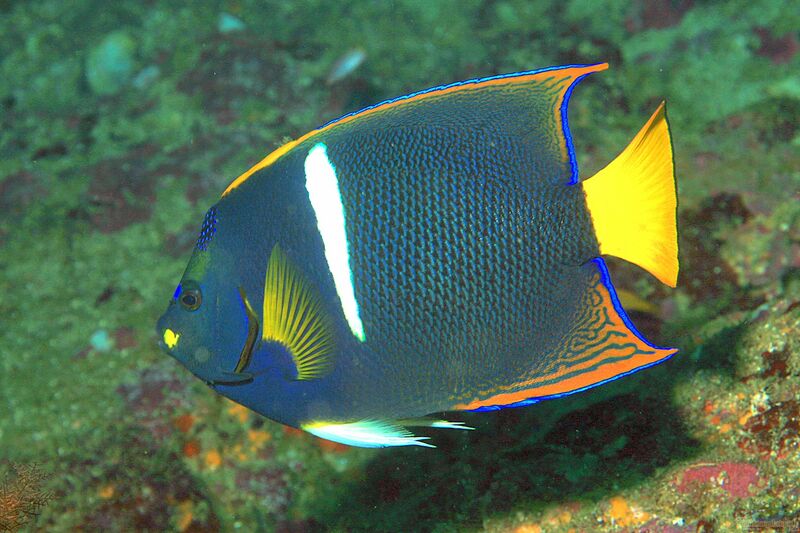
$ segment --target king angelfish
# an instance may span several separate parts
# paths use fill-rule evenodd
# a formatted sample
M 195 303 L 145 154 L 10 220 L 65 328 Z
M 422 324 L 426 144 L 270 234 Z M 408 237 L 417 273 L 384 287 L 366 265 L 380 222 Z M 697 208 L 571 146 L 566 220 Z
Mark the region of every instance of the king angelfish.
M 580 180 L 567 121 L 567 103 L 576 84 L 588 74 L 606 69 L 607 64 L 563 66 L 460 82 L 416 92 L 341 117 L 282 146 L 233 181 L 207 213 L 190 262 L 157 329 L 163 348 L 215 391 L 271 419 L 330 440 L 363 447 L 431 445 L 409 427 L 469 429 L 462 424 L 424 416 L 435 412 L 490 410 L 525 405 L 578 392 L 662 362 L 677 351 L 652 344 L 637 331 L 622 308 L 601 256 L 613 255 L 638 265 L 672 288 L 678 275 L 675 181 L 670 136 L 663 102 L 618 158 L 588 180 Z

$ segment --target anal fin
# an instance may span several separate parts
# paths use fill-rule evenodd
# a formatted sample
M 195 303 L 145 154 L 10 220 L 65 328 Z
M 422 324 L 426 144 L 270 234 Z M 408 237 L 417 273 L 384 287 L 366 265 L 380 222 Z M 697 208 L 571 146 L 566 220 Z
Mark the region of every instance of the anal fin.
M 647 341 L 636 329 L 630 321 L 621 306 L 609 278 L 607 267 L 600 257 L 582 266 L 588 278 L 589 288 L 585 295 L 584 301 L 569 333 L 562 338 L 559 344 L 541 363 L 514 383 L 488 391 L 481 392 L 475 400 L 457 405 L 452 409 L 482 411 L 521 406 L 582 391 L 605 383 L 665 361 L 676 353 L 676 349 L 658 347 Z

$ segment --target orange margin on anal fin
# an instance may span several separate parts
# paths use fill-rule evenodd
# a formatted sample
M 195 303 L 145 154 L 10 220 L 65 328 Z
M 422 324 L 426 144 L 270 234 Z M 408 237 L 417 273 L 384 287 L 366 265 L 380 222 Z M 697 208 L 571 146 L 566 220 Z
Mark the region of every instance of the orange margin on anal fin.
M 524 376 L 514 384 L 479 393 L 477 399 L 453 406 L 452 410 L 494 410 L 502 408 L 522 406 L 586 390 L 665 361 L 676 353 L 678 349 L 658 347 L 648 342 L 635 328 L 620 305 L 603 260 L 599 257 L 581 268 L 591 269 L 591 288 L 587 294 L 588 301 L 584 306 L 585 312 L 576 320 L 573 328 L 549 357 L 543 368 Z

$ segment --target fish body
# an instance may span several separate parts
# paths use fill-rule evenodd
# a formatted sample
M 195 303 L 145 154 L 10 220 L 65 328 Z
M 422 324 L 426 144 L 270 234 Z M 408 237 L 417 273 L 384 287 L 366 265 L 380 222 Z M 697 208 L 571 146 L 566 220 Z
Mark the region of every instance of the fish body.
M 457 423 L 422 418 L 429 413 L 458 410 L 488 410 L 522 405 L 583 390 L 668 359 L 676 350 L 654 346 L 638 333 L 621 308 L 601 255 L 612 254 L 631 260 L 674 287 L 677 272 L 674 180 L 667 124 L 662 105 L 624 153 L 590 181 L 580 181 L 566 118 L 569 95 L 580 78 L 606 68 L 606 64 L 560 67 L 458 83 L 405 96 L 345 116 L 284 145 L 232 182 L 206 216 L 192 259 L 158 328 L 164 348 L 216 391 L 272 419 L 333 440 L 361 446 L 429 445 L 405 428 L 416 426 L 465 428 Z

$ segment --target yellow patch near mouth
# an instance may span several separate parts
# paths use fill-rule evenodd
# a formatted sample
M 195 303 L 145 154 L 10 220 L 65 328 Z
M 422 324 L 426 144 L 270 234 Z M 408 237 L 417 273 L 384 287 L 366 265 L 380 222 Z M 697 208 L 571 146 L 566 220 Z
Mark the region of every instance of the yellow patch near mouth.
M 177 333 L 168 328 L 164 332 L 163 336 L 163 340 L 166 345 L 170 349 L 174 348 L 177 344 L 180 338 L 180 333 Z

